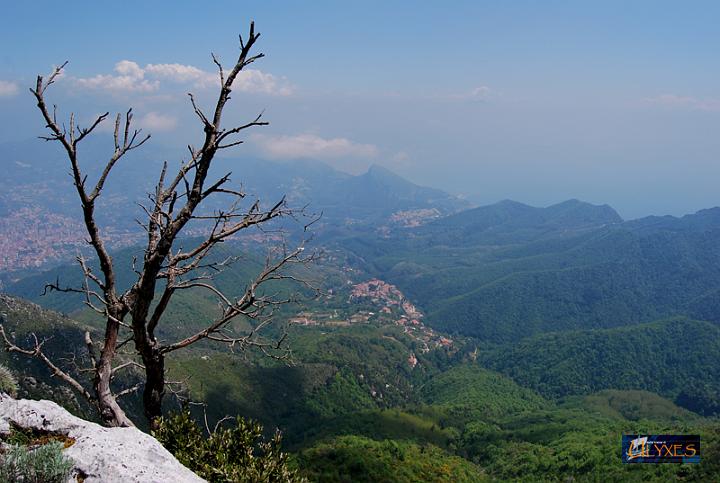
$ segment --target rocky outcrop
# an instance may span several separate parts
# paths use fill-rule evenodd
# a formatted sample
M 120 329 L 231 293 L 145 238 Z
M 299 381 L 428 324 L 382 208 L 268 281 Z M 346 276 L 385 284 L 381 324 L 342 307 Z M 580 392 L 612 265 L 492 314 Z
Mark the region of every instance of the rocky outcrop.
M 0 395 L 0 433 L 7 434 L 11 429 L 11 424 L 20 427 L 44 433 L 63 435 L 73 439 L 74 443 L 64 450 L 64 454 L 75 462 L 74 474 L 82 477 L 86 483 L 96 482 L 193 483 L 205 481 L 178 462 L 159 442 L 149 435 L 135 428 L 107 428 L 74 416 L 52 401 L 16 400 L 4 395 Z

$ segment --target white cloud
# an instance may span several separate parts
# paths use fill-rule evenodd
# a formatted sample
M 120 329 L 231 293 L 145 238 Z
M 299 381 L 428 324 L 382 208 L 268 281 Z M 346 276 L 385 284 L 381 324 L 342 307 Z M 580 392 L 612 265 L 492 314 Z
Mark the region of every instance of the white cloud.
M 291 136 L 271 136 L 256 134 L 250 138 L 258 147 L 263 155 L 271 159 L 295 159 L 304 158 L 322 160 L 336 160 L 340 158 L 367 159 L 377 156 L 378 150 L 376 146 L 369 144 L 362 144 L 353 142 L 345 138 L 337 138 L 327 139 L 311 134 L 302 134 Z
M 412 166 L 412 162 L 410 156 L 407 152 L 403 151 L 396 152 L 390 159 L 392 167 L 404 168 L 408 168 Z
M 144 93 L 156 91 L 159 87 L 159 83 L 157 80 L 151 81 L 144 78 L 144 71 L 137 63 L 126 60 L 116 63 L 114 70 L 119 75 L 103 75 L 99 74 L 93 77 L 75 79 L 76 84 L 83 88 L 90 89 L 107 90 L 113 92 L 144 92 Z
M 219 77 L 217 73 L 209 73 L 193 66 L 174 63 L 175 64 L 148 64 L 145 68 L 145 72 L 153 76 L 161 79 L 168 80 L 179 83 L 193 83 L 202 87 L 206 87 L 212 83 L 219 85 Z
M 480 85 L 471 89 L 449 93 L 435 94 L 433 97 L 437 99 L 443 99 L 457 101 L 457 100 L 464 101 L 478 101 L 482 102 L 497 98 L 498 97 L 498 93 L 489 87 L 484 85 Z
M 173 64 L 148 64 L 145 68 L 145 72 L 158 78 L 165 79 L 180 83 L 191 83 L 198 88 L 219 87 L 219 76 L 217 72 L 209 73 L 191 65 Z M 234 89 L 245 92 L 254 92 L 284 96 L 292 93 L 292 88 L 286 81 L 271 74 L 254 69 L 245 69 L 238 74 L 233 85 Z
M 0 97 L 11 97 L 17 94 L 19 90 L 18 85 L 12 82 L 0 80 Z
M 146 93 L 158 91 L 161 81 L 167 81 L 179 84 L 188 84 L 194 88 L 199 89 L 211 88 L 219 86 L 219 77 L 217 72 L 207 72 L 193 66 L 174 63 L 170 64 L 147 64 L 143 69 L 135 62 L 123 59 L 114 66 L 115 75 L 104 75 L 100 74 L 93 77 L 75 79 L 76 83 L 81 87 L 93 89 L 103 89 L 115 92 L 137 92 Z M 232 86 L 237 90 L 245 92 L 285 96 L 292 93 L 292 88 L 285 79 L 254 69 L 248 69 L 240 72 Z
M 138 120 L 138 125 L 143 128 L 153 131 L 171 131 L 176 128 L 178 121 L 175 117 L 155 112 L 149 112 Z
M 143 78 L 144 74 L 144 70 L 140 68 L 138 64 L 132 61 L 124 60 L 119 62 L 115 66 L 115 71 L 124 76 L 135 78 Z
M 683 96 L 672 94 L 662 94 L 655 97 L 645 99 L 645 102 L 655 105 L 678 108 L 708 111 L 720 111 L 720 100 L 716 99 L 701 99 L 688 96 Z
M 276 95 L 285 96 L 292 94 L 293 88 L 285 80 L 268 73 L 253 69 L 248 69 L 240 72 L 237 77 L 234 83 L 234 88 L 247 92 L 257 92 Z
M 486 100 L 490 97 L 492 92 L 490 88 L 486 86 L 478 86 L 471 90 L 468 97 L 472 99 L 479 100 Z
M 403 151 L 399 151 L 392 156 L 392 160 L 396 162 L 407 162 L 410 158 L 410 157 L 407 152 Z

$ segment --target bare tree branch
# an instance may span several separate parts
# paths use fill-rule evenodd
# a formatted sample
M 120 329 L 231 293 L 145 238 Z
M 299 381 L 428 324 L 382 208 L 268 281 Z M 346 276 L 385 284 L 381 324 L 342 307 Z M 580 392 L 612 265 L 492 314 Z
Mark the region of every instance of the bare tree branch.
M 3 325 L 0 323 L 0 334 L 4 340 L 5 346 L 7 351 L 20 353 L 32 357 L 37 358 L 43 362 L 51 371 L 53 376 L 57 376 L 69 385 L 85 398 L 92 404 L 96 404 L 96 398 L 79 382 L 52 362 L 42 351 L 42 346 L 45 342 L 40 342 L 34 333 L 31 334 L 35 346 L 31 349 L 23 349 L 15 344 L 8 338 Z
M 146 218 L 137 222 L 148 235 L 142 259 L 132 260 L 132 270 L 138 277 L 127 290 L 118 290 L 116 269 L 96 220 L 96 201 L 102 194 L 110 175 L 127 153 L 145 144 L 151 137 L 133 128 L 133 109 L 115 116 L 112 151 L 94 183 L 90 183 L 79 162 L 78 152 L 79 144 L 110 116 L 107 112 L 96 117 L 88 127 L 78 127 L 73 113 L 69 114 L 69 128 L 58 122 L 57 107 L 49 108 L 45 98 L 48 87 L 57 81 L 67 63 L 55 68 L 47 78 L 37 77 L 33 93 L 47 130 L 44 140 L 60 142 L 68 158 L 74 186 L 80 201 L 86 231 L 99 263 L 99 272 L 95 273 L 80 255 L 77 259 L 83 274 L 83 282 L 81 288 L 61 287 L 59 281 L 46 285 L 45 290 L 83 294 L 85 305 L 105 318 L 105 329 L 98 354 L 89 333 L 85 333 L 85 342 L 94 372 L 93 395 L 86 391 L 84 395 L 93 397 L 106 424 L 124 426 L 133 425 L 117 402 L 118 397 L 138 391 L 139 386 L 113 393 L 110 382 L 120 369 L 135 367 L 144 370 L 143 401 L 145 413 L 151 423 L 161 415 L 163 397 L 169 384 L 165 372 L 165 355 L 204 339 L 225 343 L 230 347 L 255 348 L 272 357 L 285 358 L 281 352 L 285 334 L 277 341 L 263 339 L 259 332 L 270 323 L 276 307 L 291 300 L 262 292 L 260 288 L 273 281 L 301 282 L 300 278 L 282 272 L 292 264 L 305 263 L 313 257 L 301 258 L 303 245 L 292 251 L 283 250 L 282 255 L 273 261 L 269 258 L 260 273 L 251 281 L 239 299 L 230 298 L 212 283 L 212 275 L 228 266 L 234 260 L 214 261 L 210 255 L 217 245 L 251 227 L 259 228 L 277 218 L 295 214 L 283 198 L 266 208 L 257 200 L 244 209 L 245 192 L 230 186 L 230 172 L 211 183 L 207 178 L 216 153 L 243 143 L 236 136 L 251 128 L 268 125 L 261 112 L 249 121 L 235 126 L 223 127 L 223 112 L 231 96 L 233 84 L 244 68 L 263 57 L 263 53 L 251 54 L 259 36 L 251 22 L 247 38 L 240 37 L 240 51 L 234 65 L 226 70 L 214 54 L 212 60 L 218 70 L 219 92 L 213 106 L 205 111 L 192 94 L 188 94 L 191 107 L 203 126 L 203 143 L 198 147 L 188 146 L 189 158 L 181 163 L 174 176 L 168 176 L 168 164 L 164 162 L 153 193 L 148 195 L 149 202 L 141 206 Z M 204 290 L 218 299 L 222 315 L 207 323 L 205 328 L 175 343 L 164 344 L 157 340 L 156 331 L 175 294 L 188 289 Z M 186 250 L 174 247 L 178 238 L 190 221 L 208 225 L 209 233 L 199 244 Z M 59 376 L 79 390 L 80 384 L 51 363 L 41 351 L 42 344 L 36 340 L 35 349 L 23 349 L 11 343 L 2 332 L 9 350 L 40 358 Z M 203 201 L 216 194 L 233 197 L 229 208 L 209 214 L 198 209 Z M 226 330 L 229 322 L 237 317 L 255 318 L 256 326 L 248 334 L 238 335 Z M 118 365 L 115 361 L 121 349 L 131 343 L 140 363 L 132 359 Z M 120 338 L 120 330 L 131 329 L 132 336 Z
M 233 319 L 241 315 L 249 315 L 248 309 L 260 309 L 272 305 L 274 302 L 270 300 L 256 298 L 257 289 L 269 280 L 272 280 L 272 276 L 285 265 L 294 261 L 299 261 L 299 256 L 305 248 L 301 246 L 277 261 L 273 263 L 268 263 L 263 270 L 248 287 L 243 295 L 236 302 L 229 304 L 221 317 L 211 323 L 204 329 L 185 339 L 169 345 L 161 347 L 160 351 L 163 353 L 168 353 L 188 346 L 202 339 L 207 338 L 215 333 Z

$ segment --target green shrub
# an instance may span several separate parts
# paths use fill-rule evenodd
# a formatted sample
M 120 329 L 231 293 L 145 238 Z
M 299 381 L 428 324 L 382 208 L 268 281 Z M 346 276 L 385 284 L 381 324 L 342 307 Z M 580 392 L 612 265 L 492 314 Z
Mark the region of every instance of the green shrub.
M 262 426 L 257 423 L 237 418 L 237 424 L 231 428 L 218 428 L 208 437 L 192 418 L 188 409 L 162 418 L 153 434 L 180 462 L 200 476 L 211 482 L 285 482 L 292 483 L 305 481 L 294 471 L 289 469 L 287 454 L 280 451 L 281 439 L 279 431 L 269 441 L 263 437 Z
M 25 483 L 62 483 L 66 482 L 73 467 L 73 462 L 61 453 L 64 447 L 62 443 L 55 441 L 32 449 L 22 445 L 10 445 L 3 456 L 0 466 L 0 482 L 14 482 L 21 481 Z
M 16 397 L 17 395 L 18 386 L 17 381 L 11 371 L 5 366 L 0 364 L 0 393 L 4 393 L 8 394 L 13 397 Z
M 361 436 L 347 435 L 320 442 L 309 448 L 302 450 L 298 455 L 298 464 L 302 471 L 313 481 L 321 483 L 340 482 L 367 483 L 383 482 L 402 483 L 429 482 L 475 483 L 489 480 L 481 468 L 458 456 L 454 456 L 431 444 L 419 444 L 411 441 L 389 440 L 378 441 Z

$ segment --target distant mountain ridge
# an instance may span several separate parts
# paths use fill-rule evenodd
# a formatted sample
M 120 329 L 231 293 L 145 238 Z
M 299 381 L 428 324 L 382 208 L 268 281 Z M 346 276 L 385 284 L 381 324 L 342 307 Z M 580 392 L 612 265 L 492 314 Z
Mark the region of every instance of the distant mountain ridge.
M 275 162 L 251 160 L 245 162 L 248 169 L 242 179 L 252 194 L 273 198 L 285 195 L 293 205 L 309 205 L 309 210 L 322 211 L 325 219 L 333 221 L 341 221 L 351 219 L 360 224 L 367 224 L 386 219 L 392 213 L 405 210 L 435 208 L 442 214 L 453 213 L 469 207 L 467 202 L 440 190 L 419 186 L 381 166 L 372 165 L 366 173 L 357 176 L 338 171 L 323 163 L 317 161 Z M 229 168 L 227 160 L 221 160 L 216 169 Z
M 610 207 L 570 200 L 545 208 L 537 208 L 511 201 L 506 201 L 457 213 L 383 240 L 372 240 L 361 236 L 343 240 L 343 246 L 363 260 L 375 275 L 397 285 L 414 302 L 427 312 L 427 323 L 439 330 L 471 336 L 496 343 L 516 342 L 526 337 L 547 332 L 608 328 L 639 324 L 666 317 L 683 316 L 720 323 L 720 208 L 712 208 L 681 217 L 654 217 L 625 221 Z
M 619 223 L 623 221 L 617 212 L 608 205 L 595 205 L 574 199 L 543 208 L 535 207 L 510 200 L 504 200 L 491 205 L 465 210 L 432 222 L 419 230 L 420 236 L 427 235 L 438 236 L 444 240 L 456 239 L 466 243 L 470 240 L 477 241 L 485 240 L 495 242 L 528 240 L 549 232 L 595 228 Z
M 335 169 L 321 161 L 307 160 L 276 162 L 245 157 L 235 158 L 217 157 L 208 179 L 232 172 L 231 180 L 237 185 L 242 185 L 252 199 L 258 198 L 265 203 L 273 203 L 285 195 L 295 208 L 307 205 L 310 210 L 324 213 L 326 220 L 353 219 L 357 222 L 373 221 L 401 210 L 435 208 L 442 214 L 448 214 L 470 207 L 467 202 L 440 190 L 419 186 L 378 165 L 372 165 L 366 173 L 355 176 Z M 18 202 L 14 202 L 13 191 L 40 184 L 44 185 L 36 202 L 51 212 L 61 205 L 65 214 L 76 213 L 75 193 L 68 175 L 68 164 L 58 146 L 36 140 L 0 144 L 0 160 L 8 183 L 6 193 L 0 195 L 0 213 L 19 208 Z M 100 198 L 102 214 L 102 203 L 112 204 L 113 222 L 117 222 L 118 212 L 134 214 L 137 207 L 134 203 L 146 200 L 146 196 L 153 188 L 164 160 L 168 160 L 170 169 L 182 159 L 187 158 L 187 153 L 149 145 L 131 153 L 116 166 L 108 180 L 106 191 Z M 96 136 L 86 142 L 80 152 L 80 164 L 91 180 L 100 173 L 113 142 L 108 136 Z M 208 208 L 216 208 L 209 199 Z M 225 207 L 220 199 L 216 207 Z M 133 216 L 129 216 L 129 225 L 133 224 Z
M 510 224 L 517 226 L 552 224 L 559 226 L 563 224 L 592 224 L 615 223 L 623 221 L 619 214 L 608 205 L 595 205 L 575 199 L 572 199 L 545 207 L 536 207 L 511 200 L 503 200 L 496 203 L 467 210 L 454 216 L 450 216 L 441 221 L 435 223 L 448 226 L 459 225 L 471 226 L 475 228 L 485 228 L 502 224 Z
M 390 230 L 389 226 L 413 225 L 467 208 L 467 202 L 439 190 L 419 186 L 379 166 L 373 166 L 364 174 L 356 176 L 339 171 L 319 161 L 301 160 L 281 163 L 255 159 L 217 157 L 208 176 L 208 184 L 231 172 L 231 188 L 243 190 L 247 196 L 238 208 L 246 209 L 259 199 L 261 207 L 270 207 L 285 197 L 288 208 L 301 213 L 298 224 L 288 218 L 273 221 L 273 230 L 282 224 L 297 236 L 305 224 L 322 214 L 312 228 L 316 238 L 360 230 Z M 68 175 L 68 163 L 58 145 L 31 140 L 0 145 L 0 159 L 5 181 L 0 197 L 0 288 L 4 273 L 45 266 L 68 260 L 87 247 L 83 240 L 84 229 L 77 194 Z M 164 149 L 148 144 L 120 161 L 107 179 L 106 186 L 97 201 L 96 217 L 102 231 L 107 234 L 107 244 L 114 249 L 138 245 L 146 237 L 135 221 L 146 217 L 140 205 L 148 205 L 148 193 L 153 192 L 164 160 L 169 160 L 169 172 L 173 171 L 187 154 Z M 88 140 L 79 151 L 80 164 L 90 183 L 94 183 L 108 158 L 113 139 L 98 135 Z M 227 210 L 236 200 L 224 194 L 207 198 L 197 214 L 209 214 Z M 198 223 L 188 225 L 185 235 L 196 236 L 204 232 Z

